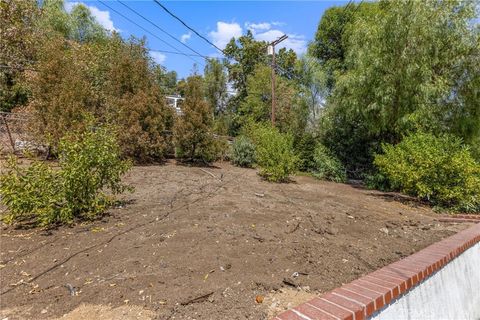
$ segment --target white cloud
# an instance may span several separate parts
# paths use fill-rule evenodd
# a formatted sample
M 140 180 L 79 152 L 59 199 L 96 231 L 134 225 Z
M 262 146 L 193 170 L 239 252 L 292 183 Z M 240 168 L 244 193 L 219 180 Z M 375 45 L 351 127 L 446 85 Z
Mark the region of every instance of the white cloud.
M 163 64 L 164 63 L 166 59 L 166 55 L 163 54 L 159 52 L 155 51 L 150 51 L 150 55 L 156 63 L 161 64 Z
M 99 24 L 103 26 L 106 30 L 119 32 L 120 30 L 114 27 L 113 21 L 111 20 L 110 13 L 108 10 L 103 11 L 94 6 L 90 6 L 85 4 L 86 3 L 78 2 L 66 2 L 65 5 L 65 9 L 67 12 L 71 12 L 73 8 L 77 5 L 82 4 L 84 5 L 88 8 Z
M 287 34 L 288 38 L 280 43 L 276 47 L 276 51 L 281 48 L 291 49 L 298 54 L 302 54 L 306 52 L 307 48 L 307 42 L 303 36 L 294 34 Z M 282 30 L 273 29 L 262 33 L 258 33 L 254 34 L 255 39 L 262 41 L 270 42 L 281 37 L 284 33 Z
M 110 31 L 120 31 L 114 27 L 113 22 L 111 19 L 109 10 L 103 11 L 94 6 L 88 6 L 92 14 L 101 25 L 106 29 Z
M 191 37 L 192 36 L 191 32 L 186 33 L 188 34 L 184 34 L 180 37 L 182 38 L 180 39 L 182 43 L 186 43 Z
M 270 23 L 274 26 L 281 27 L 279 26 L 284 26 L 287 25 L 283 22 L 275 21 Z
M 272 27 L 280 27 L 286 25 L 281 22 L 263 22 L 257 23 L 245 22 L 245 28 L 251 31 L 255 39 L 257 40 L 270 42 L 282 36 L 285 32 L 277 28 L 272 30 Z M 306 52 L 307 46 L 307 42 L 303 36 L 294 34 L 288 34 L 288 38 L 275 47 L 279 49 L 285 47 L 285 48 L 294 50 L 298 54 L 302 54 Z
M 237 38 L 241 36 L 243 32 L 242 27 L 237 23 L 230 23 L 219 21 L 217 24 L 217 30 L 209 33 L 209 35 L 216 46 L 222 49 L 225 48 L 226 45 L 231 39 L 233 37 Z
M 260 30 L 267 30 L 271 29 L 271 24 L 267 22 L 258 23 L 254 23 L 246 22 L 245 24 L 245 28 L 249 30 L 252 30 L 252 32 L 256 32 Z

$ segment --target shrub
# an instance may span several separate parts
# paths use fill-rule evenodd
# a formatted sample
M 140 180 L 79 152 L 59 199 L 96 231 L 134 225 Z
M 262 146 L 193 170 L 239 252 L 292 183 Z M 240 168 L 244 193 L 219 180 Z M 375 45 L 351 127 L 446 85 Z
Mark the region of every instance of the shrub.
M 345 169 L 340 161 L 322 144 L 318 144 L 315 148 L 313 157 L 315 165 L 314 164 L 313 175 L 318 178 L 332 181 L 337 182 L 346 182 L 347 178 Z
M 197 75 L 187 78 L 185 101 L 182 107 L 183 115 L 178 117 L 174 126 L 174 140 L 177 158 L 189 161 L 200 161 L 208 164 L 218 158 L 220 145 L 215 141 L 213 131 L 213 118 L 211 109 L 208 105 L 203 96 L 203 87 L 202 78 Z
M 10 223 L 27 220 L 43 226 L 55 223 L 71 223 L 74 218 L 92 218 L 104 211 L 114 198 L 104 193 L 104 189 L 109 189 L 112 194 L 122 193 L 127 187 L 121 183 L 121 177 L 130 167 L 130 163 L 119 159 L 120 150 L 116 141 L 110 130 L 104 127 L 94 128 L 89 125 L 85 131 L 71 134 L 61 139 L 59 146 L 59 168 L 53 168 L 43 162 L 33 160 L 32 164 L 26 167 L 20 166 L 15 158 L 11 158 L 7 161 L 6 172 L 0 176 L 0 186 L 1 202 L 7 206 L 8 210 L 7 214 L 2 217 L 5 222 Z
M 310 133 L 304 133 L 299 140 L 295 145 L 295 150 L 299 157 L 299 170 L 307 172 L 312 170 L 316 167 L 314 156 L 317 143 L 315 137 Z
M 462 139 L 449 135 L 444 135 L 437 137 L 430 134 L 419 133 L 407 137 L 397 145 L 383 145 L 384 154 L 375 156 L 375 164 L 382 174 L 386 175 L 393 186 L 406 193 L 428 200 L 435 205 L 461 211 L 480 211 L 480 164 L 474 160 L 468 148 L 462 144 Z
M 256 146 L 256 150 L 255 154 L 257 162 L 260 168 L 260 175 L 269 181 L 278 182 L 287 181 L 290 174 L 294 173 L 297 168 L 298 159 L 293 150 L 293 137 L 289 134 L 283 134 L 278 131 L 278 129 L 268 126 L 259 126 L 253 130 L 253 139 Z
M 387 192 L 395 190 L 396 189 L 391 186 L 390 182 L 387 177 L 383 174 L 377 171 L 376 172 L 372 172 L 364 174 L 363 179 L 365 186 L 369 189 L 374 189 Z
M 238 136 L 234 141 L 232 148 L 232 160 L 233 164 L 242 167 L 252 167 L 255 162 L 255 146 L 251 140 L 245 136 Z

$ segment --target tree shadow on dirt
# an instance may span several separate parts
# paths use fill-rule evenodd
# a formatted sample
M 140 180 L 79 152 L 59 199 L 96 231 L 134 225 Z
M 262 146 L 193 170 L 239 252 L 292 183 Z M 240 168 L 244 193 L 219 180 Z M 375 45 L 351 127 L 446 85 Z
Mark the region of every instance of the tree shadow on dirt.
M 432 207 L 428 201 L 424 200 L 411 196 L 403 194 L 396 192 L 388 192 L 377 190 L 368 189 L 363 183 L 356 181 L 349 181 L 349 185 L 353 188 L 367 191 L 367 195 L 382 199 L 388 202 L 398 202 L 403 204 L 414 208 L 427 207 Z
M 420 208 L 424 207 L 430 208 L 431 206 L 429 202 L 425 200 L 420 199 L 410 196 L 397 193 L 389 192 L 384 192 L 379 191 L 375 192 L 371 192 L 367 194 L 369 195 L 378 198 L 382 199 L 389 202 L 398 202 L 413 208 Z

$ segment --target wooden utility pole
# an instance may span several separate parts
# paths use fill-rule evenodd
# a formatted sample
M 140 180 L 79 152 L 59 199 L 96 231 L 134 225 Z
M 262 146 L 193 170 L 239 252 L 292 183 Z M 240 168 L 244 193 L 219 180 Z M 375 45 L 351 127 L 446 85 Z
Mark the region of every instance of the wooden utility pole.
M 272 98 L 271 96 L 272 101 L 271 118 L 272 126 L 275 126 L 275 109 L 276 105 L 275 94 L 275 70 L 276 66 L 275 55 L 275 45 L 276 45 L 281 42 L 288 38 L 288 35 L 284 35 L 270 43 L 268 49 L 268 54 L 272 54 L 272 69 L 271 78 L 272 94 Z

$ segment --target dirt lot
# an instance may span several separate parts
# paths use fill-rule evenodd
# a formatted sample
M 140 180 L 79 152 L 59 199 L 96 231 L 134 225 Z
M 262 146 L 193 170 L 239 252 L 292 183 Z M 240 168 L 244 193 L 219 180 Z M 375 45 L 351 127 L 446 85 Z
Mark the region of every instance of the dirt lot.
M 207 169 L 214 177 L 198 168 L 175 165 L 135 167 L 126 179 L 137 189 L 124 197 L 127 203 L 110 211 L 102 220 L 48 231 L 2 227 L 0 265 L 0 319 L 93 319 L 266 319 L 275 313 L 307 299 L 314 294 L 326 291 L 405 256 L 468 226 L 435 222 L 431 210 L 397 195 L 371 191 L 350 185 L 322 182 L 309 177 L 298 176 L 290 184 L 273 184 L 262 181 L 253 169 L 241 169 L 222 163 Z M 255 302 L 258 295 L 264 296 L 263 304 Z

